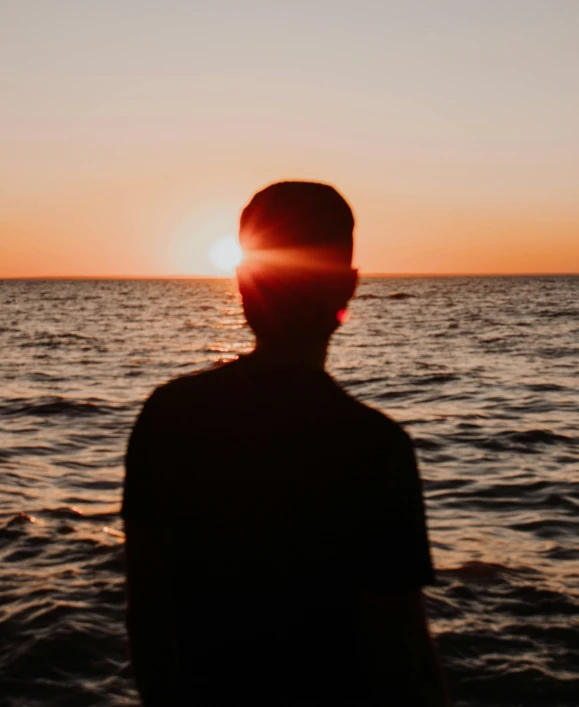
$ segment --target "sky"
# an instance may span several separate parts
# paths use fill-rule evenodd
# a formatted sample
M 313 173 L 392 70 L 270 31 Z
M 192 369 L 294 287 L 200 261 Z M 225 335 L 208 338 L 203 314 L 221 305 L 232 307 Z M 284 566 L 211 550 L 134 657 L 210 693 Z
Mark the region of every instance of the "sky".
M 208 256 L 217 239 L 235 233 L 239 212 L 257 189 L 281 179 L 309 179 L 333 183 L 352 205 L 356 218 L 355 263 L 362 273 L 579 273 L 579 1 L 571 0 L 294 0 L 290 3 L 252 0 L 1 0 L 0 13 L 0 277 L 77 276 L 178 276 L 219 274 Z

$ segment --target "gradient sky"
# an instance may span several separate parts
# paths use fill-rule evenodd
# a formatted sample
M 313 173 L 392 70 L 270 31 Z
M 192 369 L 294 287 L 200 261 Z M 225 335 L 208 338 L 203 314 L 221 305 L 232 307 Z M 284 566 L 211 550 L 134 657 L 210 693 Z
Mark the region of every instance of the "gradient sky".
M 287 178 L 315 179 L 334 183 L 352 204 L 357 218 L 356 262 L 363 272 L 422 273 L 579 272 L 579 0 L 297 0 L 287 3 L 258 0 L 2 0 L 0 7 L 0 276 L 212 274 L 207 252 L 216 237 L 235 232 L 238 213 L 254 192 L 271 181 Z

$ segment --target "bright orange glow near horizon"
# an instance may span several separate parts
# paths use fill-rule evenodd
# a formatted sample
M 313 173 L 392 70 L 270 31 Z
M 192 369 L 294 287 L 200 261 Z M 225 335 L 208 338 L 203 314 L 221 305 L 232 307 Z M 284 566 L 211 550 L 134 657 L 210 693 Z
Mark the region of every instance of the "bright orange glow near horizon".
M 579 142 L 576 137 L 579 4 L 558 1 L 514 0 L 508 4 L 447 2 L 436 8 L 423 3 L 365 2 L 342 8 L 325 0 L 274 7 L 260 0 L 239 4 L 226 0 L 218 8 L 171 0 L 161 8 L 150 0 L 128 0 L 120 6 L 96 3 L 45 3 L 35 0 L 7 7 L 0 28 L 0 60 L 10 68 L 0 119 L 0 277 L 85 276 L 172 277 L 225 274 L 211 253 L 217 239 L 236 232 L 239 213 L 254 193 L 269 183 L 285 179 L 307 179 L 332 183 L 350 203 L 356 216 L 355 263 L 362 273 L 471 274 L 579 272 Z
M 216 240 L 209 249 L 209 258 L 214 266 L 224 274 L 233 274 L 236 268 L 240 263 L 243 255 L 237 239 L 234 235 L 226 235 Z

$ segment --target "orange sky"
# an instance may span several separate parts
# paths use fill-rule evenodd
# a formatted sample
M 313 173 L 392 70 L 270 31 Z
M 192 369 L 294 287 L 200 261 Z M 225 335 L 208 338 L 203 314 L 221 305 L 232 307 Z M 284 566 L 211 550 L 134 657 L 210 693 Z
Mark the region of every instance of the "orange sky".
M 359 1 L 344 9 L 324 0 L 299 0 L 282 9 L 257 0 L 238 5 L 228 0 L 204 8 L 179 0 L 81 4 L 66 0 L 56 5 L 38 2 L 8 4 L 0 29 L 0 62 L 7 68 L 0 123 L 0 277 L 217 274 L 207 254 L 215 238 L 235 232 L 238 213 L 254 192 L 272 181 L 293 177 L 332 182 L 351 203 L 357 218 L 355 263 L 365 273 L 484 273 L 579 272 L 579 142 L 576 131 L 579 100 L 578 59 L 579 3 L 532 0 L 475 4 L 446 0 L 438 4 Z

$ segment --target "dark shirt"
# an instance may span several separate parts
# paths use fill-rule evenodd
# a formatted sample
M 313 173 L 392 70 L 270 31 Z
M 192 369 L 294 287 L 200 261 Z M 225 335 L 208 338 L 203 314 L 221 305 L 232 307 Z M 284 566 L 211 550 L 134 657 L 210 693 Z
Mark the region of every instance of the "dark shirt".
M 324 372 L 265 367 L 252 355 L 203 373 L 181 377 L 157 389 L 144 406 L 129 441 L 122 515 L 127 522 L 156 525 L 163 543 L 166 618 L 176 638 L 176 689 L 183 705 L 250 704 L 371 704 L 364 651 L 357 612 L 360 593 L 365 590 L 393 593 L 412 591 L 433 582 L 420 482 L 409 436 L 387 416 L 352 399 Z

